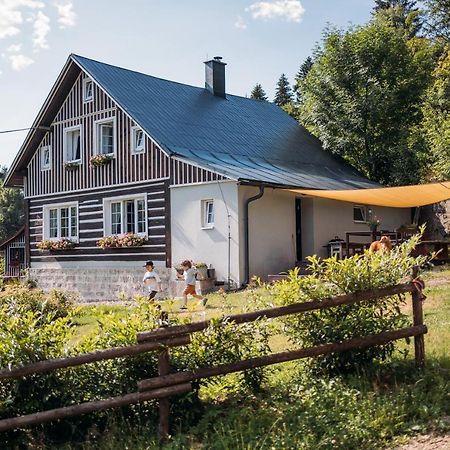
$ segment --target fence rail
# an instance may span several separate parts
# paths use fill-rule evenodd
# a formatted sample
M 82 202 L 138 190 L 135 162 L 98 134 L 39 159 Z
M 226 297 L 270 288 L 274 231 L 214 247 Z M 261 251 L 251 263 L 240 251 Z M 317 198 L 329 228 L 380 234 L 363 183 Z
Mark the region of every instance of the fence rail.
M 129 346 L 109 349 L 63 358 L 41 361 L 24 366 L 4 369 L 0 369 L 0 379 L 11 379 L 110 359 L 126 357 L 153 351 L 158 351 L 158 377 L 138 382 L 138 392 L 128 394 L 108 399 L 94 401 L 8 419 L 0 420 L 0 432 L 12 429 L 28 427 L 37 424 L 111 408 L 115 408 L 152 399 L 159 399 L 159 434 L 161 439 L 166 439 L 169 434 L 169 420 L 170 408 L 169 397 L 190 391 L 192 381 L 309 357 L 315 357 L 332 353 L 380 345 L 407 337 L 414 337 L 415 347 L 415 359 L 417 367 L 423 367 L 425 361 L 424 336 L 427 332 L 427 327 L 423 324 L 422 291 L 424 284 L 421 280 L 417 280 L 417 269 L 414 268 L 411 282 L 352 294 L 338 296 L 316 301 L 297 303 L 291 305 L 224 317 L 224 319 L 237 324 L 247 323 L 264 318 L 274 318 L 368 301 L 374 301 L 389 296 L 411 292 L 413 309 L 413 326 L 397 330 L 349 339 L 341 342 L 331 343 L 253 358 L 232 363 L 211 367 L 201 367 L 191 371 L 171 373 L 169 348 L 189 344 L 191 334 L 204 330 L 211 324 L 210 320 L 175 326 L 163 326 L 159 329 L 137 334 L 137 344 Z M 168 323 L 164 315 L 162 324 Z

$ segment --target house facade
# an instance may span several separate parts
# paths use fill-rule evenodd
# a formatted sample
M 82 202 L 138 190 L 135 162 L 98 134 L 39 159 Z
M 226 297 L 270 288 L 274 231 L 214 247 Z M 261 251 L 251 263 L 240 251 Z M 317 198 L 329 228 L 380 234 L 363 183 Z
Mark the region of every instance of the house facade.
M 203 261 L 215 268 L 218 279 L 239 287 L 254 275 L 263 276 L 291 268 L 297 261 L 312 253 L 324 254 L 326 241 L 350 229 L 367 228 L 363 220 L 353 221 L 366 206 L 297 196 L 285 189 L 290 187 L 336 189 L 375 186 L 371 182 L 324 150 L 318 141 L 275 105 L 225 94 L 225 64 L 218 58 L 206 62 L 206 88 L 192 87 L 112 66 L 75 55 L 71 55 L 41 109 L 7 176 L 6 186 L 23 188 L 26 202 L 25 255 L 31 277 L 44 289 L 58 288 L 76 291 L 83 300 L 112 300 L 131 296 L 142 291 L 140 280 L 144 261 L 152 259 L 164 281 L 166 295 L 175 295 L 177 290 L 172 266 L 183 259 Z M 375 212 L 389 228 L 410 221 L 410 210 L 386 208 Z

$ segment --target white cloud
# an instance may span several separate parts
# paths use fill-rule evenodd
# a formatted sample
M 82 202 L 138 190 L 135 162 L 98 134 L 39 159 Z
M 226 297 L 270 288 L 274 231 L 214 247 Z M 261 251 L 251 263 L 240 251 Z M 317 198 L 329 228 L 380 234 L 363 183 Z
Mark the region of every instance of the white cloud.
M 35 19 L 33 26 L 33 35 L 32 39 L 34 48 L 48 49 L 47 36 L 50 31 L 50 18 L 41 11 L 39 11 Z
M 18 53 L 20 52 L 22 48 L 22 44 L 13 44 L 6 48 L 6 52 L 11 53 Z
M 76 22 L 76 14 L 73 9 L 73 3 L 70 1 L 63 2 L 55 2 L 54 4 L 57 9 L 58 13 L 58 23 L 60 24 L 60 28 L 64 29 L 65 28 L 74 26 Z
M 245 11 L 249 11 L 254 19 L 260 19 L 265 21 L 276 18 L 283 18 L 288 21 L 295 22 L 301 22 L 303 16 L 305 11 L 300 1 L 298 0 L 276 0 L 274 1 L 261 1 L 251 4 Z
M 2 39 L 10 36 L 14 36 L 20 33 L 20 25 L 24 22 L 22 10 L 23 8 L 34 9 L 39 9 L 45 6 L 43 2 L 35 0 L 0 0 L 0 39 Z
M 243 30 L 247 28 L 247 25 L 245 21 L 242 16 L 239 15 L 236 20 L 234 25 L 235 25 L 236 28 L 241 29 Z
M 29 66 L 34 63 L 34 60 L 22 54 L 10 54 L 12 55 L 7 55 L 6 57 L 10 63 L 13 70 L 17 71 L 21 71 Z

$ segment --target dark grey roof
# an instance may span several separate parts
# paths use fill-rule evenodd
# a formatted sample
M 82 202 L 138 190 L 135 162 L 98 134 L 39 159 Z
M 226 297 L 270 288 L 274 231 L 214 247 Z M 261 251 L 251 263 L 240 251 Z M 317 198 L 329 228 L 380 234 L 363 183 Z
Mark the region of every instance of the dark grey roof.
M 235 179 L 309 188 L 328 189 L 340 189 L 376 186 L 344 162 L 323 149 L 319 141 L 310 134 L 286 113 L 274 104 L 227 94 L 226 99 L 216 97 L 205 89 L 158 78 L 99 62 L 72 54 L 73 59 L 150 135 L 170 154 L 182 157 Z

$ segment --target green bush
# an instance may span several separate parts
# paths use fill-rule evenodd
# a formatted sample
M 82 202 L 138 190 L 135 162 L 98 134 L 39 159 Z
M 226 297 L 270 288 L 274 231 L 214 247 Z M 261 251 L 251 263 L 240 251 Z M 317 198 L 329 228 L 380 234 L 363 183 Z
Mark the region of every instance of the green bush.
M 389 286 L 397 284 L 409 276 L 414 265 L 422 266 L 427 259 L 424 257 L 415 258 L 410 255 L 420 239 L 420 234 L 396 247 L 389 253 L 367 253 L 340 260 L 335 258 L 321 259 L 315 256 L 309 258 L 310 275 L 299 278 L 297 270 L 291 271 L 288 278 L 268 288 L 273 296 L 275 303 L 283 305 L 299 302 L 318 300 L 333 296 L 352 293 Z M 405 298 L 402 294 L 381 299 L 308 312 L 283 318 L 284 330 L 287 335 L 295 344 L 307 347 L 328 343 L 338 342 L 348 339 L 403 328 L 407 322 L 407 318 L 400 310 Z M 392 342 L 387 344 L 360 350 L 357 349 L 308 359 L 308 367 L 317 372 L 332 375 L 357 371 L 376 361 L 387 361 L 392 355 L 396 344 Z

